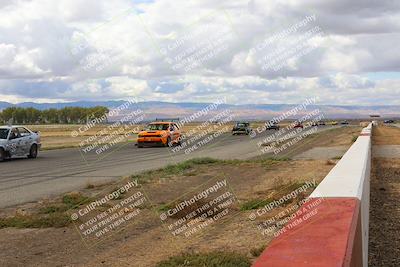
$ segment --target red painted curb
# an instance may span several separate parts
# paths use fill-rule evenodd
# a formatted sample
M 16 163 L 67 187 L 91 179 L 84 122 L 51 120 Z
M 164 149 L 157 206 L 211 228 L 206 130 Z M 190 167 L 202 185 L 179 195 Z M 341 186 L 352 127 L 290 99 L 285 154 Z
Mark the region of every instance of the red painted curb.
M 361 222 L 360 217 L 360 201 L 356 198 L 315 198 L 304 204 L 301 208 L 306 208 L 316 204 L 315 207 L 293 219 L 285 226 L 294 225 L 288 229 L 272 241 L 262 254 L 252 266 L 255 267 L 284 267 L 293 266 L 300 267 L 304 266 L 327 267 L 362 266 Z M 309 218 L 296 225 L 293 223 L 305 214 Z

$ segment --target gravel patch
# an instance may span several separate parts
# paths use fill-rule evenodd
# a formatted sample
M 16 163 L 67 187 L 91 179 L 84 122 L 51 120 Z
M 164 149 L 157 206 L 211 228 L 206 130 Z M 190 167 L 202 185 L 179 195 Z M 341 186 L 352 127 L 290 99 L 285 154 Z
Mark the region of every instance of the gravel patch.
M 400 158 L 400 145 L 382 145 L 378 146 L 375 146 L 373 147 L 374 151 L 374 157 L 387 158 Z
M 294 159 L 303 159 L 301 160 L 310 159 L 330 159 L 339 158 L 343 156 L 348 149 L 350 147 L 346 146 L 336 146 L 332 147 L 315 147 L 304 152 L 294 157 Z
M 371 180 L 370 224 L 369 251 L 369 266 L 378 267 L 396 267 L 400 266 L 400 229 L 399 225 L 400 219 L 400 160 L 378 159 L 374 159 L 373 164 L 373 170 Z

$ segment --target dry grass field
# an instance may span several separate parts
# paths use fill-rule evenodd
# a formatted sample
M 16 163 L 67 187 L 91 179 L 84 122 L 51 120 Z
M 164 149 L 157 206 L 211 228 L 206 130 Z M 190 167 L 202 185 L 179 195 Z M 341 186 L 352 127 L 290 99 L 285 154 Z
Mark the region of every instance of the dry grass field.
M 373 140 L 373 144 L 376 145 L 399 145 L 400 143 L 400 128 L 384 126 L 379 126 L 374 129 Z
M 379 157 L 375 156 L 372 163 L 371 184 L 370 230 L 369 249 L 369 266 L 399 266 L 400 244 L 399 224 L 400 216 L 400 160 L 396 154 L 384 153 Z M 373 134 L 373 153 L 381 147 L 400 147 L 400 128 L 384 126 L 374 127 Z
M 79 128 L 83 129 L 83 125 L 61 125 L 27 125 L 31 130 L 39 132 L 41 136 L 42 148 L 44 150 L 66 148 L 79 147 L 81 142 L 83 142 L 89 138 L 104 131 L 104 134 L 99 134 L 102 136 L 106 135 L 112 131 L 107 130 L 108 125 L 98 125 L 93 127 L 86 131 L 82 131 L 79 133 Z M 129 135 L 128 138 L 124 138 L 125 141 L 136 141 L 136 131 L 132 131 L 132 135 Z M 121 127 L 118 127 L 111 130 L 114 131 L 126 132 L 126 130 Z M 144 127 L 139 125 L 131 128 L 138 127 Z M 80 134 L 77 135 L 73 135 L 77 132 Z

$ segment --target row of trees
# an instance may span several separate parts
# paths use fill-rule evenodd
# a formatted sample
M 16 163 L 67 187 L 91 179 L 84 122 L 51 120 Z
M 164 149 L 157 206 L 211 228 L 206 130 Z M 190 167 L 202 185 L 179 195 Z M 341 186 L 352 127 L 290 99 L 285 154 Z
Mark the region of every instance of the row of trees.
M 0 111 L 0 120 L 2 124 L 6 124 L 10 122 L 14 124 L 25 124 L 48 123 L 54 124 L 58 123 L 67 124 L 78 124 L 85 123 L 92 119 L 104 117 L 109 111 L 109 109 L 100 105 L 95 107 L 88 108 L 76 107 L 67 107 L 60 109 L 54 109 L 54 108 L 43 110 L 39 110 L 34 108 L 30 108 L 10 107 Z

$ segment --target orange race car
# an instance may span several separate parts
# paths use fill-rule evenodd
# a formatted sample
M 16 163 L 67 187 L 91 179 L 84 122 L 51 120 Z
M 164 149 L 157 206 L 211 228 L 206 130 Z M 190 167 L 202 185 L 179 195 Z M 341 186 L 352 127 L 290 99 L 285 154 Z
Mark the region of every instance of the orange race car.
M 172 146 L 180 143 L 181 132 L 176 122 L 170 121 L 156 121 L 147 125 L 147 127 L 142 131 L 138 133 L 137 146 L 141 148 L 146 145 L 153 145 Z

